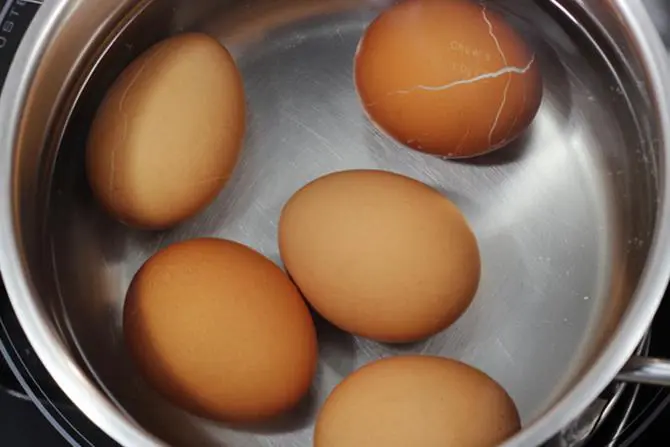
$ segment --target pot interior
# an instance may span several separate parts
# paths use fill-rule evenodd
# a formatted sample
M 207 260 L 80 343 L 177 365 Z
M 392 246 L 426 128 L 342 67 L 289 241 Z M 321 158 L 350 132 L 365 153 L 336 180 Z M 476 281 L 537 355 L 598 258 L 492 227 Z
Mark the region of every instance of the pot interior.
M 16 184 L 27 190 L 18 200 L 22 239 L 46 242 L 25 245 L 29 270 L 49 273 L 40 282 L 41 298 L 51 320 L 78 363 L 120 409 L 158 437 L 174 445 L 309 446 L 316 410 L 341 378 L 372 359 L 409 352 L 452 356 L 478 367 L 502 384 L 516 402 L 525 425 L 543 415 L 571 386 L 600 353 L 629 305 L 645 265 L 655 227 L 659 189 L 664 174 L 659 166 L 658 128 L 644 73 L 615 18 L 605 9 L 588 13 L 572 2 L 491 1 L 490 8 L 502 11 L 535 49 L 544 77 L 544 100 L 533 125 L 520 139 L 504 150 L 471 161 L 451 162 L 405 149 L 379 133 L 365 118 L 352 82 L 353 56 L 362 33 L 373 18 L 392 2 L 343 0 L 143 1 L 97 0 L 93 2 L 70 2 L 69 11 L 45 52 L 25 110 L 26 136 L 31 129 L 47 143 L 18 139 Z M 241 431 L 188 415 L 160 398 L 139 377 L 127 355 L 122 335 L 122 308 L 127 287 L 135 272 L 149 256 L 170 243 L 198 236 L 218 236 L 245 243 L 279 263 L 275 229 L 281 207 L 294 191 L 321 174 L 349 168 L 379 168 L 403 173 L 436 187 L 462 208 L 479 240 L 483 266 L 481 284 L 473 305 L 454 326 L 428 340 L 408 346 L 390 346 L 344 334 L 319 319 L 320 363 L 311 393 L 290 417 L 258 429 Z M 230 49 L 244 78 L 249 123 L 241 159 L 232 178 L 215 202 L 199 215 L 167 232 L 134 231 L 110 219 L 93 200 L 84 174 L 83 156 L 90 119 L 109 85 L 132 59 L 159 39 L 184 31 L 205 31 Z

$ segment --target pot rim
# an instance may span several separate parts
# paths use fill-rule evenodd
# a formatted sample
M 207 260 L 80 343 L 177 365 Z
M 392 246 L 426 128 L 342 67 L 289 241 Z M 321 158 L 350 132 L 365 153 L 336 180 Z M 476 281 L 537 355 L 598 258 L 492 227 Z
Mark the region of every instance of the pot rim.
M 15 95 L 0 95 L 0 122 L 4 124 L 4 132 L 0 133 L 0 159 L 8 161 L 0 164 L 0 195 L 8 199 L 0 202 L 0 270 L 5 287 L 16 316 L 35 352 L 47 370 L 69 399 L 93 422 L 119 444 L 141 447 L 168 446 L 167 444 L 148 432 L 114 405 L 87 376 L 72 358 L 66 346 L 59 338 L 44 309 L 34 300 L 25 298 L 38 295 L 35 285 L 26 273 L 26 264 L 16 236 L 18 231 L 14 217 L 12 168 L 14 164 L 13 150 L 15 146 L 22 113 L 33 79 L 49 41 L 61 22 L 65 20 L 69 11 L 69 2 L 45 2 L 40 8 L 27 31 L 17 51 L 7 76 L 3 91 L 13 91 Z
M 4 132 L 0 132 L 0 160 L 7 160 L 0 164 L 0 208 L 0 271 L 14 311 L 30 343 L 47 370 L 68 397 L 101 429 L 120 444 L 143 447 L 168 445 L 144 429 L 113 403 L 87 376 L 73 359 L 39 302 L 26 297 L 38 295 L 35 285 L 29 277 L 18 241 L 13 201 L 13 151 L 17 138 L 23 108 L 42 55 L 56 29 L 68 14 L 68 2 L 46 2 L 40 9 L 16 54 L 3 90 L 16 93 L 0 96 L 0 119 Z M 504 443 L 502 447 L 523 446 L 536 446 L 548 440 L 575 419 L 615 377 L 632 354 L 648 328 L 664 295 L 670 274 L 670 258 L 664 250 L 670 245 L 670 185 L 665 177 L 662 184 L 657 224 L 650 253 L 634 296 L 638 297 L 622 318 L 608 345 L 595 363 L 573 387 L 542 416 Z M 640 0 L 611 0 L 636 43 L 647 73 L 658 116 L 662 146 L 660 166 L 666 176 L 670 174 L 670 66 L 664 47 L 655 29 L 648 12 Z
M 659 190 L 661 195 L 658 205 L 658 215 L 649 255 L 634 294 L 633 303 L 622 317 L 607 346 L 591 367 L 567 393 L 543 415 L 504 443 L 500 447 L 525 446 L 536 446 L 545 442 L 569 424 L 585 410 L 614 379 L 632 355 L 651 323 L 665 294 L 670 276 L 670 258 L 667 253 L 667 248 L 670 244 L 670 184 L 667 177 L 670 173 L 670 59 L 648 12 L 641 0 L 609 0 L 619 12 L 619 19 L 626 25 L 639 50 L 648 77 L 659 124 L 661 146 L 659 167 L 664 174 Z M 589 4 L 587 0 L 578 2 Z

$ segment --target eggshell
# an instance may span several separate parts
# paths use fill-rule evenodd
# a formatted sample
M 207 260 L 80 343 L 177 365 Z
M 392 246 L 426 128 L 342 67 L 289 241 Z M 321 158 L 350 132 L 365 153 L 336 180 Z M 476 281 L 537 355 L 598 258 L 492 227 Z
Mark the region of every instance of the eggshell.
M 310 183 L 293 195 L 282 211 L 279 226 L 279 244 L 281 257 L 292 278 L 310 303 L 321 315 L 338 327 L 354 334 L 388 342 L 406 342 L 418 340 L 443 330 L 455 321 L 469 306 L 477 289 L 480 276 L 480 259 L 476 239 L 464 217 L 456 206 L 434 189 L 408 177 L 388 172 L 373 170 L 353 170 L 329 174 Z
M 433 447 L 495 447 L 520 430 L 520 420 L 515 404 L 503 388 L 486 374 L 461 362 L 444 358 L 424 356 L 401 356 L 384 359 L 368 364 L 349 376 L 335 388 L 321 409 L 315 426 L 314 447 L 342 447 L 365 446 L 404 447 L 410 446 Z
M 542 82 L 536 57 L 519 35 L 501 16 L 483 5 L 467 0 L 408 0 L 389 8 L 374 20 L 361 39 L 355 59 L 355 83 L 365 110 L 371 119 L 386 133 L 409 147 L 428 153 L 449 157 L 469 157 L 492 151 L 514 140 L 530 125 L 540 106 L 542 94 Z
M 158 252 L 143 265 L 134 278 L 128 291 L 124 311 L 124 334 L 129 351 L 140 372 L 157 391 L 177 405 L 198 415 L 228 422 L 256 422 L 273 416 L 292 408 L 309 389 L 316 368 L 317 344 L 314 325 L 307 307 L 297 289 L 280 268 L 262 255 L 243 245 L 231 241 L 203 238 L 174 244 Z
M 244 134 L 245 110 L 243 87 L 241 77 L 230 54 L 214 39 L 203 34 L 187 33 L 159 42 L 133 61 L 114 82 L 97 111 L 89 135 L 86 153 L 87 176 L 94 194 L 102 205 L 117 219 L 135 227 L 157 229 L 169 227 L 195 214 L 214 199 L 229 177 L 236 163 Z

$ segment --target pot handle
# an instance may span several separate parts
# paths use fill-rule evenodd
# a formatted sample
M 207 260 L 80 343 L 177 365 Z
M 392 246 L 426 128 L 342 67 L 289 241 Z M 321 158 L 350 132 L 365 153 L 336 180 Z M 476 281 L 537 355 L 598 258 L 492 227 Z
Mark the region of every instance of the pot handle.
M 650 357 L 638 356 L 632 356 L 616 377 L 617 381 L 651 385 L 670 387 L 670 360 Z

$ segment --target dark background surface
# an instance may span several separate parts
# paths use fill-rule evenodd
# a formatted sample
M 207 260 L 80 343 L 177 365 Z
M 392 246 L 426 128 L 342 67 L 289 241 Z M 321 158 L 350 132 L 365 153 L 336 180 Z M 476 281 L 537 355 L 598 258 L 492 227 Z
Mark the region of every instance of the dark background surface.
M 0 444 L 8 446 L 23 447 L 66 447 L 71 445 L 65 441 L 42 415 L 35 405 L 31 402 L 15 398 L 5 393 L 0 393 Z

